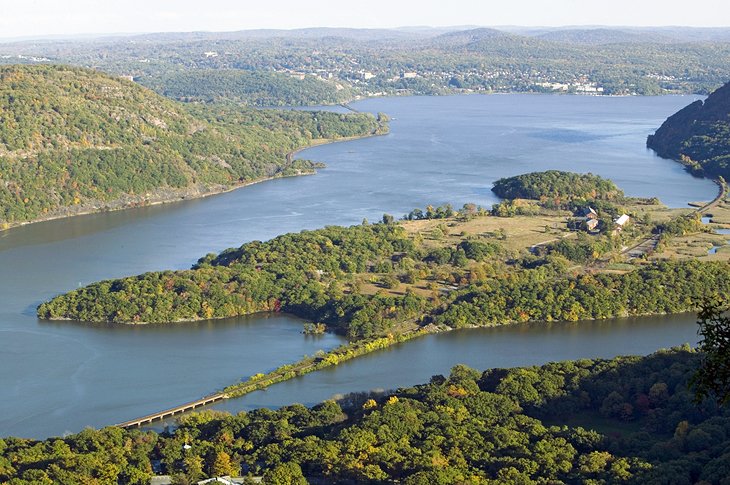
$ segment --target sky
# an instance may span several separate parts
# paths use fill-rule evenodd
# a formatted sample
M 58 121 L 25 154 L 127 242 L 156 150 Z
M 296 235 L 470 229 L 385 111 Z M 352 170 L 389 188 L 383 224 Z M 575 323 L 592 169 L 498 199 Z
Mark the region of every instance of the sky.
M 137 0 L 0 0 L 0 38 L 33 37 L 52 35 L 205 31 L 230 31 L 263 28 L 287 29 L 309 27 L 375 27 L 388 28 L 404 26 L 451 26 L 464 25 L 497 26 L 513 25 L 526 26 L 604 25 L 615 26 L 659 26 L 674 25 L 708 27 L 730 26 L 730 1 L 726 0 L 615 0 L 607 1 L 573 0 L 358 0 Z

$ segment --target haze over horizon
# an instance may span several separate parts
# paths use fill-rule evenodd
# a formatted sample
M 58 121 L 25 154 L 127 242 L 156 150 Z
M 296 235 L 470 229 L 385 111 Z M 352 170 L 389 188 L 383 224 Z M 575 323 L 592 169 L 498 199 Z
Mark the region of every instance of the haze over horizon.
M 161 0 L 154 2 L 135 0 L 110 4 L 86 0 L 29 0 L 22 2 L 0 0 L 0 38 L 7 39 L 126 34 L 140 33 L 205 31 L 216 32 L 256 29 L 292 29 L 322 27 L 345 28 L 396 28 L 408 26 L 450 27 L 464 25 L 545 27 L 583 26 L 634 27 L 684 26 L 691 27 L 730 27 L 730 6 L 724 0 L 696 0 L 690 9 L 677 0 L 636 2 L 629 0 L 614 0 L 610 9 L 586 7 L 586 3 L 575 0 L 556 0 L 550 3 L 533 0 L 522 1 L 517 9 L 514 5 L 494 5 L 474 0 L 457 0 L 447 5 L 433 0 L 418 2 L 394 2 L 375 0 L 350 8 L 332 0 L 314 0 L 304 3 L 293 0 L 273 0 L 264 3 L 238 2 L 234 0 L 209 0 L 203 4 L 192 0 Z

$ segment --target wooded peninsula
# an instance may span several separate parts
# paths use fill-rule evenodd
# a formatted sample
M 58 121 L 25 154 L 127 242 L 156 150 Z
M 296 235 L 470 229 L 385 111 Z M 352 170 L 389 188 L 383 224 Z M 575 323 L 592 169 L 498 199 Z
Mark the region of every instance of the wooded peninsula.
M 290 160 L 287 153 L 325 141 L 381 134 L 387 131 L 386 119 L 367 114 L 248 109 L 232 103 L 222 104 L 188 105 L 170 100 L 131 82 L 87 69 L 58 66 L 0 66 L 0 229 L 27 222 L 204 196 L 269 178 L 313 173 L 321 165 L 304 160 Z

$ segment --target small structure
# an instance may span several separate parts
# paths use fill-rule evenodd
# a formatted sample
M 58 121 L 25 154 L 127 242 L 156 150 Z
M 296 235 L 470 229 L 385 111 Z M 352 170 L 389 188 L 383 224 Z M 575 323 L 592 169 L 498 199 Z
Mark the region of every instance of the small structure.
M 217 477 L 211 478 L 197 482 L 198 485 L 207 485 L 209 484 L 213 485 L 217 484 L 232 485 L 241 485 L 248 480 L 248 483 L 263 483 L 263 477 L 237 477 L 223 476 L 221 477 Z
M 587 206 L 577 210 L 575 214 L 577 215 L 568 221 L 568 227 L 573 230 L 580 230 L 592 233 L 598 232 L 600 223 L 598 214 L 596 210 L 589 206 Z
M 581 216 L 586 218 L 588 219 L 592 219 L 597 220 L 598 218 L 598 214 L 592 207 L 588 206 L 581 210 Z
M 599 220 L 596 218 L 587 218 L 585 222 L 587 230 L 591 232 L 596 231 L 598 228 L 599 224 Z
M 198 485 L 217 484 L 231 485 L 235 485 L 241 482 L 234 482 L 230 476 L 224 476 L 222 477 L 216 477 L 203 480 L 197 482 Z
M 624 214 L 618 218 L 614 221 L 616 225 L 620 228 L 623 228 L 630 218 L 628 215 Z

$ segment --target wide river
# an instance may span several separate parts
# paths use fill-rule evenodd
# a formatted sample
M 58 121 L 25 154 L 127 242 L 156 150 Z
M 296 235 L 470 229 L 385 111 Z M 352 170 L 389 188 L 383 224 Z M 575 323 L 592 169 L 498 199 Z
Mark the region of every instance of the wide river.
M 316 176 L 277 180 L 206 199 L 35 224 L 0 233 L 0 436 L 43 437 L 108 425 L 191 400 L 258 372 L 263 372 L 342 342 L 337 336 L 303 337 L 300 321 L 286 316 L 264 316 L 180 325 L 121 326 L 39 322 L 34 307 L 45 299 L 96 280 L 170 268 L 187 268 L 202 255 L 256 239 L 267 239 L 281 233 L 332 224 L 355 224 L 366 218 L 377 221 L 384 212 L 400 215 L 428 204 L 475 202 L 487 206 L 497 201 L 489 190 L 494 179 L 534 170 L 559 169 L 596 173 L 613 179 L 631 196 L 658 196 L 671 207 L 714 197 L 715 184 L 689 176 L 678 164 L 657 158 L 645 148 L 645 138 L 668 116 L 695 99 L 691 97 L 605 97 L 498 95 L 482 96 L 391 98 L 366 100 L 353 104 L 358 110 L 388 113 L 393 118 L 390 135 L 309 149 L 300 156 L 328 163 L 329 167 Z M 416 384 L 461 362 L 479 368 L 536 364 L 560 359 L 649 353 L 660 348 L 696 341 L 693 315 L 572 324 L 535 325 L 468 331 L 431 336 L 347 363 L 340 367 L 300 378 L 222 405 L 231 411 L 299 402 L 311 404 L 341 393 Z

